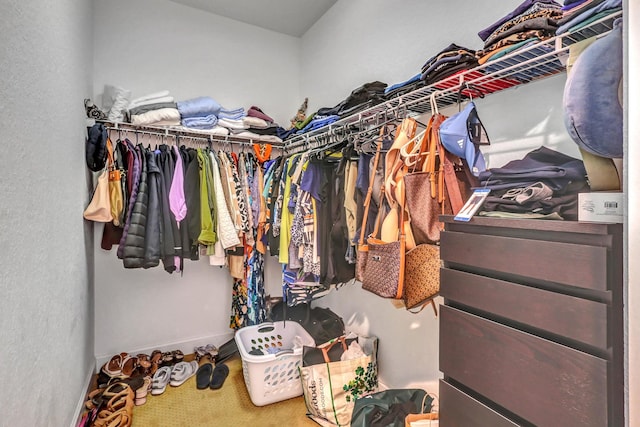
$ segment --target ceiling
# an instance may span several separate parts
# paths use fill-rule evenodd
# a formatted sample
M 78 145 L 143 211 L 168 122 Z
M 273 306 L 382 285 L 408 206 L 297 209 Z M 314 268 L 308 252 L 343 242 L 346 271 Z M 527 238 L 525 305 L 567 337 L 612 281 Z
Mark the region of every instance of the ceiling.
M 268 1 L 260 0 L 172 0 L 172 1 L 198 9 L 257 26 L 296 37 L 300 37 L 330 8 L 335 4 L 337 0 L 272 0 Z

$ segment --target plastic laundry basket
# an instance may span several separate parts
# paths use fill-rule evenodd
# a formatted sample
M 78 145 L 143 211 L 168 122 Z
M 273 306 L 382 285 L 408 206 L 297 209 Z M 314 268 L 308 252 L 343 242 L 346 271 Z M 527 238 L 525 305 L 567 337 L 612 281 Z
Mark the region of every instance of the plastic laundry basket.
M 235 340 L 242 359 L 244 380 L 252 402 L 257 406 L 262 406 L 302 395 L 302 388 L 298 369 L 302 361 L 302 346 L 293 349 L 295 336 L 300 338 L 301 345 L 307 346 L 315 346 L 314 340 L 302 326 L 295 321 L 277 322 L 245 327 L 237 331 L 235 335 Z M 262 351 L 263 355 L 249 354 L 258 350 Z

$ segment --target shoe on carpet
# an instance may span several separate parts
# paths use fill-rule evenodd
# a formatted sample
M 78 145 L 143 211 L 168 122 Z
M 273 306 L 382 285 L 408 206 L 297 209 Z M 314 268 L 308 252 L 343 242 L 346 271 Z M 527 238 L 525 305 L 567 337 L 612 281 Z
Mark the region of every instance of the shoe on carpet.
M 197 389 L 203 389 L 208 388 L 210 384 L 213 371 L 213 365 L 210 363 L 205 363 L 198 368 L 196 375 L 196 381 Z
M 212 389 L 218 389 L 222 387 L 229 373 L 229 367 L 225 364 L 217 364 L 214 369 L 211 380 L 210 387 Z
M 175 365 L 171 373 L 170 380 L 170 386 L 176 387 L 181 385 L 190 378 L 195 375 L 198 369 L 198 364 L 195 360 L 190 362 L 179 362 Z
M 166 387 L 169 382 L 172 369 L 171 367 L 160 367 L 155 373 L 152 379 L 152 384 L 151 395 L 157 395 L 161 394 L 165 391 Z

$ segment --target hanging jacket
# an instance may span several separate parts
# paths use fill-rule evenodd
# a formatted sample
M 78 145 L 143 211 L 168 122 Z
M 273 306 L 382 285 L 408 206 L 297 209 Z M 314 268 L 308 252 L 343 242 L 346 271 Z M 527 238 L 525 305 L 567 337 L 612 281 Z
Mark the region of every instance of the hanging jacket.
M 144 255 L 143 268 L 150 268 L 159 265 L 161 254 L 161 246 L 163 237 L 161 203 L 161 191 L 162 181 L 161 172 L 156 163 L 154 153 L 147 150 L 145 154 L 147 169 L 148 197 L 147 210 L 147 220 L 144 244 Z
M 184 149 L 183 147 L 182 151 L 185 161 L 185 170 L 184 183 L 185 199 L 187 206 L 187 215 L 182 224 L 186 226 L 188 246 L 182 246 L 188 250 L 189 256 L 191 260 L 199 260 L 198 245 L 198 237 L 200 233 L 200 200 L 199 163 L 197 157 L 197 153 L 195 149 Z
M 167 145 L 161 145 L 159 151 L 155 156 L 157 164 L 161 170 L 162 182 L 160 203 L 162 211 L 162 237 L 161 257 L 165 271 L 171 273 L 176 270 L 175 256 L 178 252 L 176 246 L 180 247 L 180 236 L 176 220 L 174 215 L 170 208 L 170 203 L 169 196 L 175 165 L 172 153 Z
M 139 145 L 135 149 L 140 162 L 140 177 L 136 187 L 136 181 L 134 183 L 130 200 L 133 198 L 135 203 L 130 211 L 130 220 L 125 229 L 123 235 L 124 243 L 121 242 L 123 263 L 125 268 L 140 268 L 143 266 L 145 249 L 145 233 L 147 221 L 147 204 L 148 200 L 147 171 L 146 163 L 144 160 L 144 149 Z

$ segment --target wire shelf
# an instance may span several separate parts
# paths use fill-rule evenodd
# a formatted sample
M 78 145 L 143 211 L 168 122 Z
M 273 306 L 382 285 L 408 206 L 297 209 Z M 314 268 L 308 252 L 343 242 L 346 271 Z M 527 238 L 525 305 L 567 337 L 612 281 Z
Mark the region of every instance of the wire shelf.
M 614 21 L 622 15 L 622 11 L 616 11 L 570 33 L 566 33 L 541 41 L 531 43 L 498 59 L 448 77 L 428 86 L 424 86 L 407 93 L 399 93 L 392 99 L 343 118 L 325 127 L 293 137 L 285 141 L 285 151 L 290 154 L 319 146 L 336 133 L 342 133 L 341 129 L 356 125 L 359 130 L 371 126 L 379 126 L 395 119 L 399 120 L 407 115 L 430 113 L 432 96 L 439 109 L 458 103 L 458 92 L 462 86 L 462 94 L 468 96 L 480 93 L 486 95 L 553 76 L 565 71 L 565 67 L 561 59 L 566 56 L 571 45 L 591 37 L 603 35 L 612 30 Z M 465 83 L 470 89 L 464 89 Z

